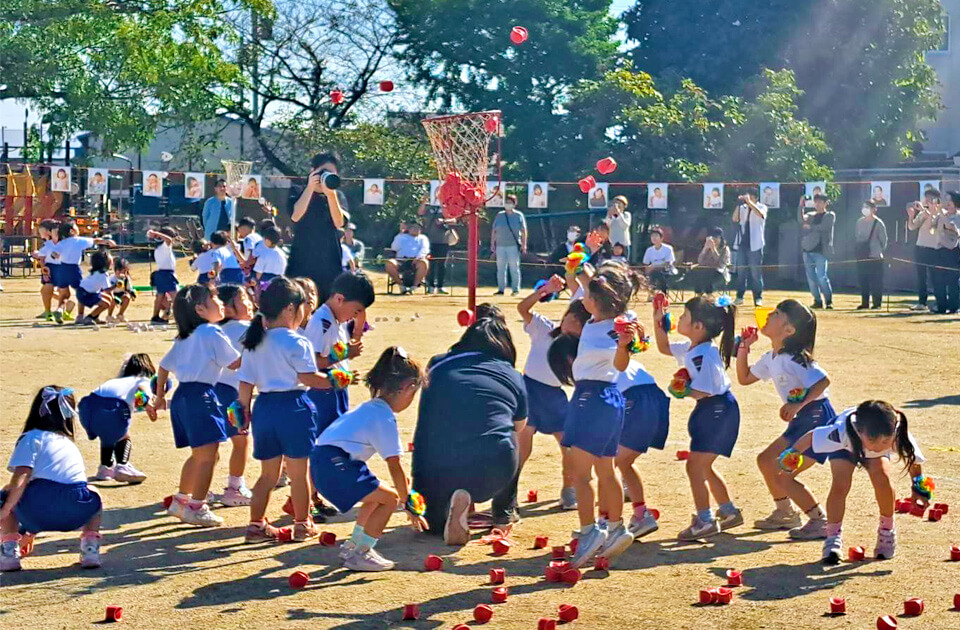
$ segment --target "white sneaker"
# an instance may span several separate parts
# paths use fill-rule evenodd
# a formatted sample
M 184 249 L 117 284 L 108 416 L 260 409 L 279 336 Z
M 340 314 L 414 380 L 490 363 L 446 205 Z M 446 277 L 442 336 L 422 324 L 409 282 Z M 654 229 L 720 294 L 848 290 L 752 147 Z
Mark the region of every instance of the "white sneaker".
M 659 526 L 652 513 L 646 511 L 643 518 L 638 520 L 634 517 L 632 517 L 628 526 L 628 531 L 637 539 L 641 538 L 658 530 Z
M 251 497 L 243 494 L 241 489 L 227 487 L 219 498 L 219 502 L 225 506 L 230 507 L 234 507 L 249 506 L 251 502 Z
M 606 530 L 595 524 L 588 533 L 579 537 L 576 553 L 571 561 L 571 566 L 578 569 L 591 560 L 604 545 L 607 539 L 607 534 Z
M 631 546 L 635 539 L 634 535 L 626 529 L 622 523 L 620 525 L 608 533 L 605 542 L 596 555 L 610 560 L 614 560 Z
M 218 527 L 224 525 L 224 519 L 215 515 L 210 509 L 208 504 L 204 503 L 200 508 L 195 509 L 188 507 L 184 510 L 182 520 L 186 523 L 197 525 L 203 527 Z
M 174 498 L 167 509 L 167 514 L 176 518 L 183 520 L 184 516 L 187 506 L 183 503 Z
M 772 513 L 766 517 L 755 521 L 753 526 L 757 529 L 768 531 L 785 530 L 790 530 L 798 528 L 802 525 L 802 519 L 799 511 L 792 509 L 788 512 L 784 512 L 778 509 L 774 509 Z
M 340 544 L 338 556 L 342 562 L 350 555 L 354 552 L 357 546 L 353 541 L 349 539 Z
M 380 572 L 390 570 L 394 568 L 394 563 L 381 556 L 371 549 L 360 547 L 354 550 L 344 559 L 344 566 L 350 570 L 368 572 Z
M 826 519 L 809 519 L 802 527 L 798 527 L 790 530 L 788 535 L 791 539 L 798 540 L 814 540 L 826 538 L 826 531 L 827 523 Z
M 568 511 L 576 510 L 577 508 L 576 489 L 571 487 L 561 489 L 560 504 L 561 510 Z
M 457 489 L 451 497 L 447 518 L 444 529 L 444 543 L 453 546 L 464 545 L 468 543 L 470 538 L 470 532 L 467 518 L 472 500 L 470 494 L 465 490 Z
M 129 463 L 123 464 L 117 464 L 114 470 L 114 477 L 117 481 L 130 483 L 133 484 L 138 484 L 143 482 L 147 476 Z
M 80 550 L 80 564 L 81 568 L 88 569 L 97 568 L 101 567 L 100 548 L 100 537 L 91 536 L 81 539 Z
M 96 474 L 93 479 L 97 481 L 105 481 L 110 480 L 115 478 L 115 467 L 111 466 L 100 465 Z
M 918 304 L 911 306 L 909 310 L 919 312 L 930 310 L 926 304 L 919 304 L 918 302 Z
M 0 572 L 11 572 L 21 570 L 20 551 L 19 543 L 16 539 L 0 543 Z
M 843 544 L 841 535 L 827 537 L 823 545 L 822 552 L 822 560 L 824 564 L 835 565 L 840 563 L 842 556 L 842 550 Z
M 698 515 L 693 514 L 690 526 L 678 534 L 678 539 L 682 541 L 693 541 L 705 538 L 719 534 L 721 530 L 719 521 L 716 517 L 707 522 L 701 521 Z

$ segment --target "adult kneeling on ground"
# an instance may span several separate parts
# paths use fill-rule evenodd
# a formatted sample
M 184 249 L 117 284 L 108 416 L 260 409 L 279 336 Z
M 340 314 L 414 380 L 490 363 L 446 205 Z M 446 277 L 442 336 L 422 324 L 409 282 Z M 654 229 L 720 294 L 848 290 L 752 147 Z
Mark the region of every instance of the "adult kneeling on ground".
M 467 519 L 471 503 L 491 500 L 494 525 L 505 525 L 517 520 L 516 499 L 519 464 L 517 433 L 524 426 L 527 414 L 527 395 L 521 374 L 515 369 L 516 351 L 508 328 L 502 320 L 486 318 L 474 323 L 448 353 L 433 358 L 430 363 L 428 384 L 421 393 L 418 420 L 414 438 L 416 447 L 413 456 L 413 487 L 424 495 L 427 506 L 426 518 L 432 533 L 443 533 L 445 542 L 450 545 L 462 545 L 468 542 L 470 535 Z

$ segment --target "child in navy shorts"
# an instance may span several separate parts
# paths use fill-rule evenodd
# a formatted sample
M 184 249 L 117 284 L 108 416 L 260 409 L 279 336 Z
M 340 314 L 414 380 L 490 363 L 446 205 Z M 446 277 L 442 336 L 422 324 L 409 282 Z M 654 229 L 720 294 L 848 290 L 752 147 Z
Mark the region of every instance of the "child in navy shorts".
M 628 330 L 619 335 L 614 330 L 614 319 L 626 312 L 630 300 L 639 287 L 638 277 L 624 266 L 603 266 L 587 285 L 583 302 L 592 319 L 584 325 L 579 341 L 577 355 L 572 367 L 576 387 L 567 411 L 561 445 L 570 449 L 568 459 L 575 484 L 580 526 L 578 547 L 571 564 L 577 569 L 598 554 L 612 561 L 634 541 L 622 522 L 623 488 L 615 470 L 614 458 L 617 454 L 623 425 L 624 401 L 616 383 L 620 371 L 625 370 L 629 363 L 631 344 L 635 335 L 643 333 L 636 322 L 631 322 Z M 594 513 L 595 495 L 591 480 L 594 473 L 597 477 L 599 516 Z
M 126 322 L 125 313 L 131 302 L 136 299 L 137 293 L 132 284 L 130 264 L 127 259 L 120 257 L 114 260 L 114 273 L 116 280 L 112 295 L 114 305 L 117 309 L 117 314 L 113 317 L 108 317 L 107 322 Z
M 243 359 L 239 374 L 239 404 L 252 432 L 254 447 L 253 457 L 261 462 L 261 474 L 254 487 L 250 507 L 250 520 L 245 537 L 246 543 L 278 539 L 278 530 L 266 521 L 265 514 L 268 502 L 280 476 L 281 465 L 285 463 L 290 482 L 294 518 L 293 541 L 306 541 L 320 534 L 309 515 L 308 459 L 316 437 L 316 408 L 307 394 L 307 387 L 323 388 L 331 386 L 330 379 L 317 371 L 314 349 L 307 339 L 296 332 L 304 315 L 306 297 L 298 285 L 284 276 L 273 279 L 260 295 L 260 308 L 243 339 Z M 258 397 L 250 412 L 254 387 L 258 392 Z
M 524 322 L 524 331 L 531 337 L 531 346 L 524 369 L 524 382 L 527 390 L 529 411 L 527 423 L 518 435 L 520 463 L 521 470 L 532 453 L 535 433 L 553 436 L 559 445 L 562 440 L 568 400 L 561 382 L 551 369 L 548 359 L 548 353 L 551 345 L 562 333 L 579 338 L 583 326 L 590 317 L 580 300 L 571 302 L 559 324 L 531 310 L 537 303 L 563 289 L 564 279 L 554 275 L 549 282 L 520 302 L 517 308 Z M 577 506 L 575 489 L 568 465 L 562 464 L 561 509 L 574 510 Z M 565 461 L 567 449 L 561 448 L 561 460 Z
M 166 324 L 172 312 L 172 307 L 179 284 L 178 280 L 175 274 L 176 266 L 176 260 L 173 247 L 178 242 L 178 235 L 174 229 L 168 226 L 155 230 L 146 231 L 146 237 L 159 240 L 154 250 L 154 258 L 157 268 L 151 274 L 150 283 L 155 292 L 155 298 L 151 323 L 158 324 Z
M 352 536 L 341 546 L 340 557 L 346 568 L 357 571 L 383 571 L 393 569 L 394 563 L 382 556 L 374 549 L 397 505 L 407 505 L 410 488 L 400 460 L 403 451 L 395 414 L 408 408 L 425 380 L 425 375 L 420 365 L 400 347 L 388 347 L 366 377 L 372 399 L 337 419 L 320 435 L 311 454 L 311 475 L 317 489 L 343 513 L 361 504 Z M 384 485 L 367 467 L 366 460 L 378 453 L 386 462 L 394 488 Z M 427 527 L 422 515 L 408 511 L 411 524 L 420 531 Z
M 677 536 L 684 541 L 701 539 L 743 524 L 742 514 L 731 500 L 725 481 L 713 467 L 718 456 L 731 456 L 739 432 L 740 416 L 738 403 L 730 390 L 731 384 L 725 370 L 729 367 L 734 339 L 736 308 L 727 296 L 721 296 L 714 301 L 699 296 L 686 302 L 684 311 L 677 324 L 677 332 L 689 341 L 670 343 L 665 328 L 659 324 L 654 327 L 658 349 L 661 353 L 673 356 L 683 369 L 675 375 L 670 390 L 676 397 L 693 397 L 697 402 L 688 422 L 692 451 L 686 467 L 697 512 L 692 519 L 691 525 Z M 663 304 L 654 301 L 654 322 L 662 322 L 665 314 Z M 710 507 L 711 492 L 720 507 L 716 518 Z M 711 341 L 722 334 L 720 348 L 714 346 Z
M 44 311 L 37 319 L 54 320 L 52 304 L 57 277 L 56 273 L 59 268 L 59 262 L 52 255 L 55 251 L 59 236 L 58 230 L 59 222 L 53 219 L 44 219 L 38 226 L 39 235 L 43 242 L 39 250 L 32 252 L 31 256 L 42 264 L 41 271 L 41 295 Z
M 77 290 L 77 298 L 79 303 L 77 324 L 81 325 L 94 323 L 98 324 L 103 323 L 96 318 L 104 311 L 112 313 L 114 303 L 111 291 L 116 282 L 115 278 L 112 274 L 113 260 L 108 251 L 95 251 L 90 258 L 90 274 L 83 278 Z M 92 308 L 88 317 L 84 317 L 85 308 Z
M 169 406 L 176 448 L 191 448 L 191 454 L 182 467 L 178 490 L 167 512 L 187 523 L 207 527 L 221 526 L 224 520 L 211 512 L 206 500 L 218 455 L 219 444 L 227 440 L 225 411 L 217 399 L 215 387 L 224 368 L 237 369 L 240 364 L 240 354 L 217 324 L 224 319 L 224 306 L 213 289 L 205 285 L 191 285 L 181 289 L 175 297 L 173 309 L 178 331 L 172 348 L 161 361 L 157 380 L 156 407 L 158 411 L 167 408 L 166 385 L 170 373 L 176 374 L 179 382 Z
M 153 422 L 157 419 L 151 380 L 157 372 L 148 354 L 138 353 L 128 357 L 124 362 L 117 377 L 107 381 L 79 402 L 79 419 L 90 440 L 100 439 L 100 465 L 94 479 L 101 481 L 113 480 L 135 484 L 143 482 L 147 477 L 129 462 L 132 448 L 130 433 L 132 412 L 144 410 Z
M 775 509 L 767 518 L 755 521 L 755 527 L 764 530 L 788 529 L 790 538 L 801 540 L 826 538 L 826 515 L 813 494 L 795 476 L 815 463 L 825 463 L 827 456 L 806 451 L 803 466 L 791 476 L 782 474 L 778 461 L 778 455 L 804 435 L 815 428 L 832 423 L 836 415 L 829 399 L 829 377 L 813 358 L 817 327 L 816 315 L 797 300 L 789 299 L 779 303 L 759 332 L 770 339 L 773 349 L 765 354 L 753 365 L 749 365 L 749 350 L 758 338 L 756 334 L 744 336 L 737 351 L 737 374 L 740 385 L 749 385 L 761 380 L 772 380 L 783 403 L 779 418 L 788 424 L 782 435 L 771 443 L 756 459 L 775 504 Z M 802 524 L 801 511 L 810 517 L 806 524 Z
M 12 474 L 11 480 L 0 493 L 0 572 L 17 571 L 21 569 L 20 555 L 30 555 L 35 534 L 45 531 L 70 532 L 81 528 L 80 549 L 80 567 L 85 568 L 101 567 L 100 551 L 101 497 L 95 490 L 87 485 L 83 459 L 74 441 L 76 410 L 72 389 L 50 385 L 40 390 L 33 400 L 28 417 L 8 463 L 8 469 Z
M 215 247 L 221 263 L 221 266 L 218 278 L 218 284 L 231 284 L 240 285 L 244 284 L 244 275 L 236 254 L 236 246 L 230 238 L 229 232 L 224 231 L 218 231 L 211 234 L 211 243 Z
M 58 323 L 74 320 L 69 308 L 71 293 L 71 288 L 78 291 L 82 278 L 82 273 L 80 267 L 85 251 L 101 244 L 112 248 L 116 245 L 112 240 L 95 238 L 80 237 L 78 228 L 71 218 L 61 222 L 58 228 L 59 238 L 54 251 L 51 256 L 60 263 L 56 274 L 55 285 L 58 290 L 58 304 L 53 317 Z
M 191 247 L 195 257 L 190 264 L 191 269 L 198 273 L 197 284 L 218 284 L 219 275 L 223 264 L 221 249 L 211 242 L 206 241 L 202 239 L 196 239 Z

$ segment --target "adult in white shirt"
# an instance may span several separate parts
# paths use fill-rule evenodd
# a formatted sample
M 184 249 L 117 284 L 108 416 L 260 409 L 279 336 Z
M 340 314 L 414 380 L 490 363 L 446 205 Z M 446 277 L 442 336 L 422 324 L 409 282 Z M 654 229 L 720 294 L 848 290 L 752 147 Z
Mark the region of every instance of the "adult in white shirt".
M 632 242 L 630 233 L 632 220 L 631 213 L 626 210 L 630 202 L 626 197 L 621 195 L 614 198 L 604 221 L 610 228 L 610 241 L 612 245 L 621 244 L 624 248 L 624 254 L 629 261 L 630 258 L 631 246 Z
M 934 276 L 934 284 L 937 306 L 937 314 L 955 314 L 960 306 L 960 272 L 960 251 L 958 247 L 960 241 L 960 192 L 951 191 L 946 193 L 946 199 L 943 206 L 944 212 L 937 218 L 936 229 L 939 248 L 937 252 L 939 265 Z
M 654 227 L 649 232 L 652 245 L 646 249 L 643 259 L 644 270 L 653 286 L 659 291 L 666 293 L 670 277 L 676 274 L 675 263 L 675 254 L 671 245 L 664 243 L 662 230 L 658 227 Z
M 916 311 L 923 311 L 928 310 L 928 297 L 935 284 L 936 266 L 940 257 L 939 250 L 939 241 L 936 229 L 937 220 L 942 215 L 941 196 L 938 190 L 932 188 L 925 191 L 923 203 L 916 201 L 907 208 L 908 219 L 907 226 L 909 230 L 918 232 L 914 253 L 914 257 L 918 286 L 918 303 L 910 309 Z M 942 308 L 938 302 L 937 309 Z
M 738 273 L 736 305 L 742 305 L 749 279 L 755 306 L 762 306 L 763 279 L 762 272 L 765 226 L 768 209 L 766 205 L 758 203 L 756 193 L 751 190 L 739 197 L 740 204 L 734 211 L 732 219 L 738 226 L 738 237 L 735 244 L 737 275 Z
M 396 284 L 401 287 L 401 295 L 412 293 L 414 287 L 421 286 L 429 270 L 430 243 L 426 236 L 421 233 L 422 227 L 418 222 L 409 222 L 407 226 L 407 231 L 399 233 L 394 239 L 390 248 L 395 252 L 395 257 L 388 260 L 385 265 L 386 271 Z

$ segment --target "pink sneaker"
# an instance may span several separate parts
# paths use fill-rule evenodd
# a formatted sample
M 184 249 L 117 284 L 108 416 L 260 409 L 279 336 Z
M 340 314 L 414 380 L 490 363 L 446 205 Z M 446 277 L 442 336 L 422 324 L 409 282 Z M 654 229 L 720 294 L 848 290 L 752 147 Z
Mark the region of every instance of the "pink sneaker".
M 248 490 L 246 494 L 242 491 L 246 489 L 244 488 L 239 489 L 227 487 L 224 491 L 223 495 L 219 498 L 219 502 L 223 505 L 229 507 L 249 506 L 252 498 Z

